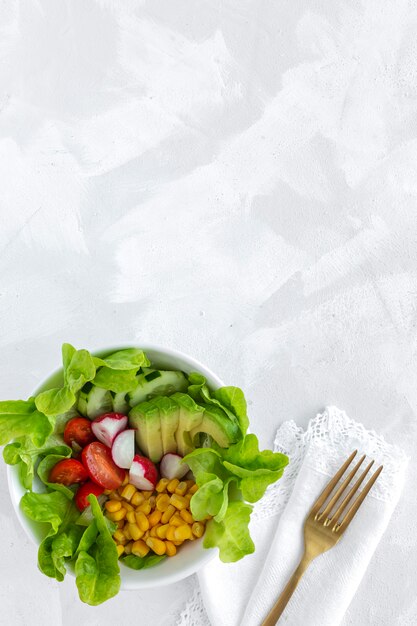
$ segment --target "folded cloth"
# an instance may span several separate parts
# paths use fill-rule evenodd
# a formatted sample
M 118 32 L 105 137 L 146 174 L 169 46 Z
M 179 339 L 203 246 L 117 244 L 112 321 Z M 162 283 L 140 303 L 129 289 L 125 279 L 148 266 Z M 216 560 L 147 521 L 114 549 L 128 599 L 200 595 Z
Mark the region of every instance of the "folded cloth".
M 364 574 L 377 545 L 385 530 L 400 496 L 403 484 L 407 458 L 402 450 L 385 442 L 384 438 L 366 429 L 335 407 L 328 407 L 324 412 L 311 420 L 305 432 L 293 422 L 285 422 L 277 431 L 274 449 L 289 455 L 290 463 L 279 482 L 270 487 L 262 500 L 256 505 L 251 518 L 250 531 L 256 547 L 255 553 L 234 564 L 223 564 L 217 558 L 199 572 L 195 580 L 194 593 L 177 620 L 177 626 L 259 626 L 270 610 L 300 560 L 303 550 L 303 525 L 306 514 L 330 478 L 354 449 L 375 460 L 375 468 L 383 463 L 384 469 L 342 539 L 333 549 L 318 557 L 312 562 L 293 595 L 282 616 L 280 622 L 293 626 L 335 626 L 339 624 Z

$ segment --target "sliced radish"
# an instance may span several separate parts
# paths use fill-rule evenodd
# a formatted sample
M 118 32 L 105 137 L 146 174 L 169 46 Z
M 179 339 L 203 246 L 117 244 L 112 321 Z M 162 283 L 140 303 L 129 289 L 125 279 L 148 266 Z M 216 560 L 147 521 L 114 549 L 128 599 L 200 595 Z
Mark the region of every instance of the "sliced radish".
M 153 462 L 145 456 L 135 455 L 129 471 L 129 483 L 133 484 L 137 489 L 144 490 L 153 490 L 157 481 L 157 470 Z
M 182 462 L 183 457 L 174 453 L 166 453 L 161 460 L 160 465 L 161 476 L 171 480 L 175 478 L 180 479 L 185 476 L 190 469 L 188 465 Z
M 91 424 L 91 429 L 98 440 L 110 448 L 115 438 L 121 431 L 125 429 L 129 418 L 125 415 L 117 413 L 106 413 L 94 419 Z
M 114 463 L 119 467 L 128 469 L 131 467 L 135 454 L 135 429 L 127 429 L 120 432 L 114 439 L 111 452 Z

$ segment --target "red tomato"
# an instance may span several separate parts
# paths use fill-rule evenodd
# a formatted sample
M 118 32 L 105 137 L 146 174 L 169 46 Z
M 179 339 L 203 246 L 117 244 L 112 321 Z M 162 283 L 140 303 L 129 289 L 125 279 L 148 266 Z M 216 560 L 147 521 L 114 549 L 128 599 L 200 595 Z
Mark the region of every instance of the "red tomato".
M 74 459 L 65 459 L 58 462 L 51 470 L 49 476 L 49 482 L 61 483 L 66 486 L 82 482 L 88 479 L 88 474 L 82 463 Z
M 75 498 L 75 503 L 77 507 L 80 511 L 84 510 L 89 504 L 87 497 L 88 495 L 93 494 L 97 497 L 103 494 L 104 488 L 91 481 L 88 481 L 79 487 L 76 493 Z
M 75 417 L 68 421 L 65 427 L 64 434 L 65 443 L 72 448 L 74 441 L 80 447 L 82 448 L 96 439 L 92 431 L 90 420 L 82 417 Z
M 125 477 L 125 470 L 120 468 L 113 462 L 110 449 L 101 442 L 95 441 L 86 446 L 82 452 L 82 461 L 91 479 L 96 483 L 106 489 L 113 490 L 120 487 Z

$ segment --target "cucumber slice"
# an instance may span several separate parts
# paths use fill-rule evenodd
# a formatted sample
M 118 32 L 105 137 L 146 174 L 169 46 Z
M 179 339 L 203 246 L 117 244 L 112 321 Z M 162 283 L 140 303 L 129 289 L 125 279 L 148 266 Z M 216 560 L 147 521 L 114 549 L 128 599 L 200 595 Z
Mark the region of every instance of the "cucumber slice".
M 77 407 L 80 413 L 92 420 L 96 417 L 102 414 L 113 410 L 113 401 L 111 392 L 107 390 L 88 383 L 87 383 L 79 393 L 79 395 Z
M 168 396 L 178 391 L 186 391 L 188 385 L 188 381 L 183 373 L 179 371 L 152 370 L 138 376 L 137 375 L 138 385 L 134 391 L 128 393 L 129 405 L 133 407 L 140 403 L 151 399 L 157 396 Z
M 113 403 L 113 411 L 117 413 L 125 414 L 127 415 L 130 409 L 126 396 L 126 392 L 119 393 L 112 393 Z

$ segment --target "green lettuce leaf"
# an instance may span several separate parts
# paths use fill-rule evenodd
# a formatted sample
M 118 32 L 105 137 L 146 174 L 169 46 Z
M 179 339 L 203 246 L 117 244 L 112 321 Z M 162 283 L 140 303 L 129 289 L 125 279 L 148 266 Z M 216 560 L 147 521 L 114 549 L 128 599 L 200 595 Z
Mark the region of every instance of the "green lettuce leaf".
M 71 359 L 67 362 L 68 353 L 64 355 L 64 347 L 63 348 L 63 353 L 64 375 L 65 386 L 69 388 L 74 394 L 80 390 L 84 385 L 85 383 L 94 379 L 96 372 L 96 368 L 91 354 L 86 349 L 78 350 L 74 350 L 72 353 Z M 65 346 L 69 346 L 69 344 L 63 344 Z
M 116 595 L 120 588 L 120 571 L 116 546 L 102 512 L 95 496 L 91 494 L 88 498 L 90 503 L 97 527 L 98 533 L 96 541 L 88 552 L 84 550 L 79 551 L 75 566 L 76 582 L 79 593 L 80 599 L 90 605 L 98 605 Z
M 132 554 L 127 555 L 121 559 L 124 564 L 128 567 L 135 570 L 147 569 L 156 565 L 160 562 L 166 559 L 166 555 L 149 554 L 144 557 L 139 557 Z
M 49 389 L 38 394 L 36 398 L 36 405 L 37 409 L 46 415 L 51 416 L 55 416 L 59 414 L 67 412 L 74 404 L 76 400 L 75 394 L 67 387 L 60 388 Z
M 250 502 L 256 502 L 263 496 L 268 486 L 276 481 L 282 476 L 284 468 L 288 463 L 288 457 L 283 454 L 273 452 L 269 450 L 260 451 L 257 437 L 253 434 L 249 434 L 239 442 L 222 451 L 223 458 L 222 461 L 223 467 L 231 474 L 237 477 L 238 483 L 244 499 Z
M 76 552 L 82 533 L 82 527 L 74 525 L 70 525 L 66 530 L 59 531 L 56 535 L 46 537 L 41 544 L 38 551 L 38 565 L 40 570 L 46 575 L 59 581 L 63 581 L 66 573 L 66 569 L 65 562 L 73 557 Z
M 242 434 L 245 435 L 249 424 L 249 419 L 247 415 L 247 403 L 243 392 L 240 388 L 231 386 L 225 386 L 212 392 L 212 397 L 217 400 L 222 408 L 229 410 L 237 417 Z
M 61 492 L 61 493 L 71 500 L 74 496 L 74 490 L 62 484 L 58 483 L 49 482 L 49 475 L 52 468 L 60 461 L 67 458 L 70 458 L 72 453 L 71 449 L 67 446 L 67 452 L 63 454 L 49 454 L 42 459 L 38 466 L 37 471 L 39 477 L 44 484 L 52 490 Z
M 95 542 L 97 538 L 98 532 L 97 525 L 95 519 L 85 528 L 76 551 L 75 556 L 78 556 L 79 552 L 83 551 L 88 552 Z
M 3 457 L 6 463 L 12 465 L 19 464 L 19 475 L 21 483 L 25 489 L 32 489 L 32 485 L 36 463 L 37 459 L 50 454 L 60 455 L 65 458 L 71 454 L 71 449 L 62 443 L 62 439 L 53 435 L 52 434 L 42 448 L 35 447 L 30 437 L 19 437 L 14 442 L 7 445 L 3 450 Z
M 142 350 L 135 348 L 128 348 L 115 352 L 104 358 L 93 357 L 96 367 L 105 366 L 108 368 L 116 370 L 130 370 L 135 369 L 136 373 L 140 367 L 147 367 L 150 365 L 150 361 Z
M 33 399 L 26 401 L 10 401 L 0 402 L 0 445 L 6 444 L 19 437 L 26 436 L 30 437 L 34 445 L 39 447 L 43 445 L 52 432 L 53 426 L 47 416 L 37 410 Z
M 96 386 L 112 391 L 116 393 L 133 391 L 138 386 L 138 381 L 136 377 L 137 369 L 126 370 L 118 370 L 105 367 L 101 367 L 98 371 L 93 382 Z
M 20 507 L 27 517 L 37 522 L 49 523 L 51 525 L 50 530 L 50 534 L 56 534 L 60 526 L 65 522 L 65 524 L 72 522 L 79 516 L 79 512 L 76 508 L 72 501 L 67 498 L 64 494 L 57 491 L 46 493 L 42 493 L 28 492 L 23 495 L 20 502 Z
M 236 562 L 245 556 L 254 552 L 255 547 L 250 535 L 248 527 L 252 507 L 244 502 L 234 501 L 229 504 L 224 518 L 221 522 L 217 522 L 213 519 L 207 523 L 203 543 L 205 548 L 219 547 L 219 556 L 222 562 Z

